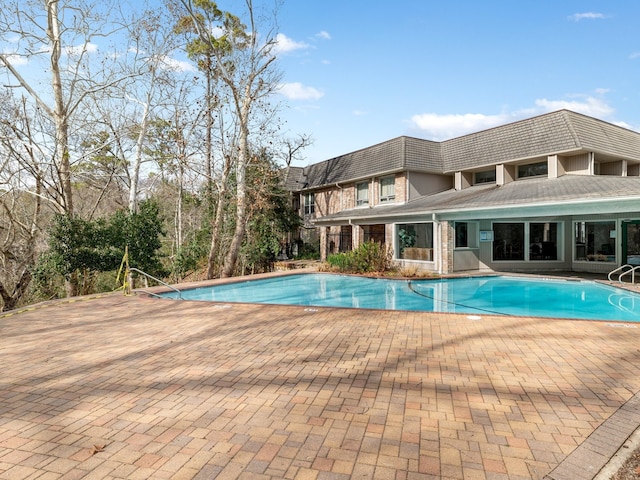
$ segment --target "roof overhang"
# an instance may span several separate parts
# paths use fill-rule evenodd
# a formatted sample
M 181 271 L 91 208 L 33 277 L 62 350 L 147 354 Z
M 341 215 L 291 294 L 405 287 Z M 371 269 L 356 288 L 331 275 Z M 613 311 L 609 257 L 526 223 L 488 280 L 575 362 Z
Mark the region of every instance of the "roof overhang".
M 637 213 L 640 217 L 640 195 L 631 197 L 615 197 L 600 199 L 588 199 L 564 201 L 560 203 L 554 202 L 532 202 L 527 204 L 507 205 L 497 205 L 484 207 L 456 209 L 438 209 L 418 211 L 404 212 L 399 208 L 388 209 L 384 207 L 374 207 L 364 210 L 356 209 L 316 220 L 315 224 L 319 226 L 346 225 L 350 224 L 361 225 L 376 223 L 393 223 L 413 221 L 448 220 L 446 221 L 516 218 L 555 217 L 574 215 L 585 215 L 631 213 Z

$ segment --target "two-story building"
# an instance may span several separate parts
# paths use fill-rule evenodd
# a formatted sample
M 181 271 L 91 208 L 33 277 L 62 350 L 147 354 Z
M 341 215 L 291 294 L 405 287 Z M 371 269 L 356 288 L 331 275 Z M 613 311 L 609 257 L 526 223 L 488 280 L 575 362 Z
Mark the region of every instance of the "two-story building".
M 623 264 L 640 264 L 640 133 L 571 111 L 562 110 L 440 142 L 403 136 L 290 172 L 289 187 L 299 194 L 300 212 L 310 236 L 318 234 L 322 258 L 333 252 L 349 250 L 368 240 L 378 241 L 391 248 L 396 262 L 440 273 L 475 270 L 517 271 L 556 270 L 606 273 Z

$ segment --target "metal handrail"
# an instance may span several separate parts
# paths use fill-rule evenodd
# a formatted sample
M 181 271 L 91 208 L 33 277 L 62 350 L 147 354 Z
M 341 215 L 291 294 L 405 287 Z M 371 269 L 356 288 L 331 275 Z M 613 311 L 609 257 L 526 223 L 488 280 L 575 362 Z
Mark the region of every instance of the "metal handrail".
M 618 267 L 610 272 L 609 272 L 608 276 L 608 280 L 613 282 L 612 275 L 621 271 L 627 269 L 631 268 L 631 265 L 627 264 Z
M 631 270 L 626 271 L 620 274 L 618 280 L 621 284 L 622 282 L 622 277 L 630 273 L 631 273 L 631 283 L 635 283 L 635 273 L 640 267 L 640 265 L 636 266 L 631 266 L 630 264 Z
M 636 270 L 640 269 L 640 265 L 633 266 L 629 264 L 625 264 L 611 271 L 608 275 L 608 280 L 613 282 L 612 275 L 616 274 L 616 273 L 620 272 L 618 276 L 618 282 L 623 284 L 622 278 L 627 275 L 631 274 L 631 283 L 635 283 L 635 274 Z
M 127 270 L 136 272 L 161 284 L 162 285 L 174 291 L 178 294 L 178 299 L 182 300 L 181 291 L 176 288 L 157 278 L 139 269 L 131 267 Z M 151 295 L 155 296 L 160 297 L 160 295 L 148 291 L 142 290 L 144 292 Z

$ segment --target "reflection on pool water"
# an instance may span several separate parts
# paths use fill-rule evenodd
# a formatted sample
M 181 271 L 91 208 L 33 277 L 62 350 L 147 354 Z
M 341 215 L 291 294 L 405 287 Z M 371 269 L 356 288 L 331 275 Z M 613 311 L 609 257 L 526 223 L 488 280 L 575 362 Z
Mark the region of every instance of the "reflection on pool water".
M 491 314 L 640 322 L 640 295 L 597 282 L 510 276 L 484 276 L 448 279 L 423 279 L 407 280 L 370 278 L 330 274 L 315 273 L 287 275 L 185 290 L 181 292 L 182 299 L 223 302 L 240 302 L 396 310 L 481 314 Z M 177 298 L 175 291 L 161 295 L 168 298 Z

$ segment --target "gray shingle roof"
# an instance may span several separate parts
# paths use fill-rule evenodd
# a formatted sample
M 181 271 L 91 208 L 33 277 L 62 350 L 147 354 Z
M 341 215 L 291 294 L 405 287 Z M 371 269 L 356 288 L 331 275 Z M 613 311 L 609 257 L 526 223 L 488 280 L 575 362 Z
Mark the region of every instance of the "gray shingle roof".
M 360 179 L 403 170 L 437 173 L 449 173 L 519 160 L 572 152 L 589 151 L 640 162 L 640 134 L 636 132 L 587 116 L 566 110 L 561 110 L 448 140 L 439 142 L 403 136 L 363 149 L 305 167 L 307 188 L 312 188 Z
M 283 177 L 283 185 L 286 190 L 291 191 L 298 191 L 304 188 L 304 169 L 301 167 L 289 167 L 282 170 Z
M 518 159 L 530 158 L 579 149 L 580 145 L 571 127 L 571 123 L 566 110 L 531 118 L 456 138 L 443 142 L 443 169 L 450 172 L 462 170 L 484 165 L 493 165 Z
M 305 172 L 308 188 L 355 180 L 369 177 L 373 175 L 388 173 L 404 170 L 414 170 L 438 172 L 442 169 L 440 150 L 440 143 L 409 137 L 398 137 L 388 141 L 363 149 L 305 167 Z
M 640 210 L 640 177 L 594 176 L 566 175 L 558 178 L 550 179 L 546 177 L 534 178 L 512 182 L 502 186 L 491 185 L 490 188 L 476 190 L 475 186 L 458 192 L 451 190 L 440 195 L 434 195 L 430 202 L 426 197 L 416 200 L 416 204 L 421 201 L 432 210 L 438 211 L 501 207 L 528 204 L 542 204 L 547 203 L 556 204 L 568 202 L 585 202 L 607 198 L 613 198 L 634 197 L 639 199 L 638 206 Z M 420 210 L 420 204 L 411 207 Z
M 603 121 L 568 111 L 564 111 L 574 128 L 578 142 L 583 149 L 606 153 L 623 158 L 640 160 L 640 134 L 611 124 Z
M 434 214 L 446 217 L 447 212 L 473 212 L 478 210 L 515 209 L 520 208 L 524 205 L 557 205 L 559 214 L 560 208 L 578 203 L 583 205 L 594 204 L 606 199 L 625 199 L 637 201 L 636 209 L 640 211 L 640 177 L 594 176 L 567 175 L 554 179 L 544 177 L 522 180 L 499 186 L 492 184 L 474 186 L 459 191 L 451 190 L 418 198 L 414 201 L 402 204 L 368 208 L 355 208 L 322 218 L 319 223 L 334 223 L 346 219 L 356 220 L 373 219 L 384 217 L 422 216 Z

